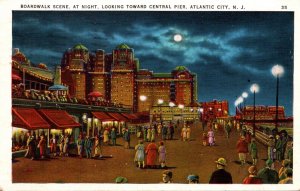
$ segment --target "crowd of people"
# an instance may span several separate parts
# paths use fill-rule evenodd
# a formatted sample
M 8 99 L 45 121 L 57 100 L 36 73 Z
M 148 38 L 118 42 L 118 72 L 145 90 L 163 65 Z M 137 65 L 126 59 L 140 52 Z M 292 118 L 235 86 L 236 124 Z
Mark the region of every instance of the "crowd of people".
M 55 102 L 65 103 L 82 104 L 86 105 L 103 106 L 118 107 L 122 107 L 122 105 L 115 102 L 108 101 L 101 97 L 89 97 L 86 99 L 77 99 L 76 97 L 72 97 L 69 95 L 65 93 L 58 93 L 58 91 L 38 90 L 35 89 L 25 90 L 23 84 L 12 84 L 12 98 L 16 98 L 29 99 L 42 101 Z
M 248 170 L 249 175 L 243 179 L 243 184 L 287 184 L 293 182 L 293 151 L 292 142 L 288 143 L 285 134 L 277 134 L 275 140 L 272 135 L 269 137 L 268 148 L 268 158 L 263 169 L 257 169 L 258 155 L 258 150 L 257 141 L 248 129 L 242 128 L 240 132 L 240 136 L 237 141 L 236 148 L 240 165 L 245 166 L 247 155 L 250 155 L 252 162 Z M 187 142 L 191 140 L 191 124 L 184 123 L 180 129 L 177 125 L 171 122 L 166 122 L 156 123 L 156 122 L 149 125 L 141 126 L 137 126 L 136 131 L 138 142 L 134 147 L 135 153 L 134 158 L 134 162 L 137 167 L 143 169 L 167 169 L 167 155 L 166 140 L 174 140 L 174 135 L 175 129 L 178 129 L 182 142 Z M 107 145 L 116 146 L 118 134 L 116 129 L 114 127 L 110 128 L 105 128 L 103 132 L 97 136 L 91 137 L 82 132 L 76 141 L 77 151 L 76 155 L 80 158 L 84 157 L 89 158 L 99 158 L 103 157 L 103 145 Z M 28 132 L 26 141 L 28 148 L 25 157 L 33 159 L 38 158 L 43 158 L 48 157 L 46 149 L 47 145 L 45 135 L 37 136 Z M 233 184 L 231 173 L 226 170 L 227 162 L 225 158 L 220 158 L 215 161 L 216 165 L 216 170 L 212 173 L 208 182 L 211 184 Z M 70 135 L 65 134 L 58 137 L 50 135 L 50 155 L 57 156 L 69 156 L 69 151 Z M 216 131 L 215 124 L 212 124 L 207 127 L 207 132 L 204 131 L 202 139 L 204 146 L 211 146 L 215 145 L 215 135 Z M 132 135 L 128 128 L 124 127 L 120 133 L 121 138 L 124 140 L 124 149 L 130 149 L 130 141 Z M 163 183 L 173 183 L 173 173 L 169 170 L 163 171 Z M 199 183 L 199 176 L 196 174 L 190 174 L 187 178 L 187 183 Z M 224 127 L 225 135 L 227 139 L 231 138 L 230 133 L 233 127 L 230 121 Z M 282 166 L 279 171 L 274 170 L 274 162 L 279 162 Z

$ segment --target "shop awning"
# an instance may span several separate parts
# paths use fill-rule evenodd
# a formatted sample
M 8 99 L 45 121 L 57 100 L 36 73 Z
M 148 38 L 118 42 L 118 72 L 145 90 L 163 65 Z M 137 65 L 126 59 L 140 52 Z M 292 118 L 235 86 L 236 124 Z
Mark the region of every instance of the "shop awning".
M 54 128 L 62 129 L 80 127 L 81 125 L 81 124 L 76 122 L 73 118 L 73 117 L 69 115 L 66 111 L 62 110 L 45 109 L 42 109 L 38 110 L 42 115 L 44 117 L 52 124 L 56 127 Z
M 99 119 L 99 120 L 103 122 L 108 121 L 115 121 L 115 119 L 104 112 L 92 112 L 93 116 L 94 116 Z
M 119 113 L 112 112 L 114 113 L 109 112 L 108 115 L 109 115 L 115 119 L 117 121 L 122 122 L 120 121 L 125 122 L 129 120 L 123 116 Z
M 128 119 L 131 120 L 135 120 L 139 118 L 136 116 L 137 115 L 126 113 L 121 113 L 121 115 L 122 115 Z
M 13 116 L 12 124 L 14 127 L 18 127 L 27 129 L 31 130 L 42 129 L 48 129 L 51 127 L 49 123 L 44 119 L 42 117 L 35 109 L 31 108 L 23 108 L 16 107 L 12 108 L 12 118 Z

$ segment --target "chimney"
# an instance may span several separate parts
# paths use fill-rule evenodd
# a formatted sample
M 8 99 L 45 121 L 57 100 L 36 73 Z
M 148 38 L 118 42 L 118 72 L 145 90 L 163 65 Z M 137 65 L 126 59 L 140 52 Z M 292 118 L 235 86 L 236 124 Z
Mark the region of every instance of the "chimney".
M 55 68 L 54 81 L 54 85 L 61 85 L 61 66 L 56 66 Z

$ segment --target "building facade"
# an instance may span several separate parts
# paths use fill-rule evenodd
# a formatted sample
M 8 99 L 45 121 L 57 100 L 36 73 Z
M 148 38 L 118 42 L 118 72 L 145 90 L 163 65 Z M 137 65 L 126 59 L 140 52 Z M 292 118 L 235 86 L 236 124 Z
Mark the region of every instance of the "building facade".
M 202 120 L 207 121 L 211 121 L 218 118 L 227 118 L 229 115 L 229 111 L 228 102 L 227 100 L 217 101 L 219 100 L 214 100 L 210 102 L 202 102 L 202 117 L 201 115 Z
M 81 99 L 87 99 L 90 92 L 100 92 L 105 100 L 120 104 L 125 108 L 129 108 L 136 112 L 149 112 L 151 107 L 158 104 L 158 99 L 165 103 L 174 102 L 175 105 L 181 104 L 188 106 L 197 101 L 197 76 L 193 73 L 183 66 L 179 66 L 169 73 L 157 73 L 144 69 L 140 69 L 139 59 L 135 58 L 134 50 L 125 44 L 120 44 L 113 50 L 111 54 L 106 54 L 101 48 L 92 54 L 83 44 L 79 44 L 67 50 L 64 55 L 61 62 L 62 74 L 62 83 L 69 86 L 69 92 L 71 97 L 75 97 Z

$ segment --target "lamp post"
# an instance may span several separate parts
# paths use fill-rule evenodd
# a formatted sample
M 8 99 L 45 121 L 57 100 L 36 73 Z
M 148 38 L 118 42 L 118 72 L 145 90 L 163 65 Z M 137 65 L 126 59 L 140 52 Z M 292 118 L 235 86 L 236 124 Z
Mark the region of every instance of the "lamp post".
M 184 121 L 183 115 L 183 111 L 184 105 L 183 104 L 179 104 L 178 106 L 179 110 L 180 108 L 181 110 L 182 121 Z
M 163 99 L 158 99 L 158 103 L 160 112 L 160 121 L 162 121 L 162 113 L 161 106 L 164 102 Z
M 255 114 L 256 116 L 255 105 L 255 99 L 256 93 L 260 92 L 259 91 L 259 87 L 258 84 L 253 84 L 250 88 L 250 90 L 253 94 L 254 95 L 253 100 L 254 100 L 253 103 L 253 135 L 255 138 L 255 129 L 256 131 L 255 122 L 255 116 L 256 118 Z
M 173 121 L 173 114 L 174 116 L 173 111 L 173 107 L 176 105 L 172 102 L 169 102 L 169 107 L 171 108 L 172 118 L 172 123 Z
M 272 73 L 275 78 L 276 76 L 277 81 L 276 86 L 276 108 L 275 125 L 275 131 L 278 132 L 278 105 L 279 89 L 279 77 L 281 77 L 282 76 L 284 72 L 284 68 L 282 66 L 277 64 L 278 65 L 273 66 L 271 70 Z
M 243 92 L 242 95 L 244 101 L 243 102 L 244 104 L 242 112 L 242 123 L 244 123 L 245 110 L 246 100 L 247 96 L 248 98 L 248 93 L 247 92 Z

